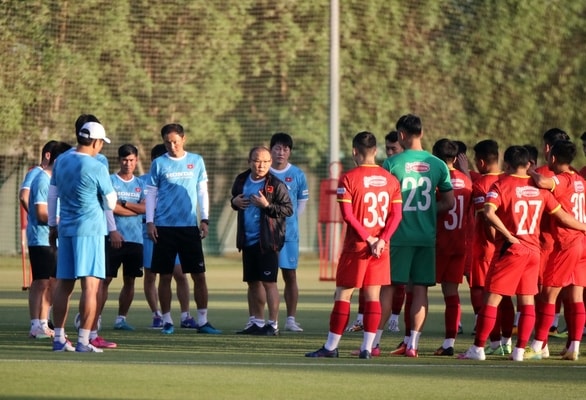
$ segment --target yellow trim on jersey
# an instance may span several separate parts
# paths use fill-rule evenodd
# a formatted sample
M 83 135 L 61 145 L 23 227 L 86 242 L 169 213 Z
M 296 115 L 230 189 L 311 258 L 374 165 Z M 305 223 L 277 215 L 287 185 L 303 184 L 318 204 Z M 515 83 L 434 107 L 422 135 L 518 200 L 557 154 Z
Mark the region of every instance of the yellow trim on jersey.
M 562 207 L 559 203 L 558 206 L 556 206 L 553 210 L 548 213 L 551 215 L 552 215 L 561 209 Z

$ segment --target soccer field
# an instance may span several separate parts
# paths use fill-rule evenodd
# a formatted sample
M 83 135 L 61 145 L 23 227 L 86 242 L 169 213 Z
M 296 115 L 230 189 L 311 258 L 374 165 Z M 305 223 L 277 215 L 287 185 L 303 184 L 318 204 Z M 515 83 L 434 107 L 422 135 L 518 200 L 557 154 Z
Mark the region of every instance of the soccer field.
M 223 335 L 203 335 L 191 330 L 177 329 L 175 335 L 163 336 L 160 331 L 147 329 L 151 319 L 142 290 L 142 280 L 137 280 L 136 296 L 127 320 L 137 329 L 133 332 L 113 331 L 112 326 L 116 313 L 120 280 L 113 282 L 103 318 L 102 336 L 118 343 L 118 348 L 100 354 L 52 353 L 49 340 L 28 339 L 27 292 L 21 291 L 22 281 L 20 258 L 2 257 L 0 263 L 0 399 L 169 399 L 173 398 L 228 399 L 276 398 L 291 399 L 364 399 L 377 398 L 422 399 L 510 399 L 515 398 L 550 399 L 555 398 L 582 399 L 586 390 L 586 357 L 576 362 L 561 361 L 556 355 L 563 347 L 564 339 L 550 339 L 551 359 L 514 363 L 502 357 L 488 357 L 484 363 L 431 355 L 443 340 L 443 304 L 439 287 L 430 290 L 430 314 L 420 344 L 419 359 L 385 356 L 399 343 L 401 336 L 386 331 L 381 345 L 383 356 L 369 360 L 361 360 L 350 355 L 350 351 L 360 346 L 361 333 L 345 334 L 340 343 L 340 359 L 306 359 L 304 353 L 322 346 L 327 334 L 334 284 L 318 280 L 318 260 L 303 259 L 299 272 L 300 299 L 298 317 L 305 331 L 301 333 L 284 332 L 278 337 L 241 336 L 235 334 L 247 321 L 246 288 L 241 279 L 240 257 L 207 258 L 210 299 L 209 319 L 214 326 L 224 331 Z M 467 287 L 462 287 L 464 333 L 457 338 L 456 351 L 463 352 L 472 342 L 471 330 L 473 321 Z M 67 332 L 75 344 L 73 318 L 77 308 L 79 283 L 72 299 L 72 310 L 68 319 Z M 178 304 L 173 302 L 173 316 L 177 327 L 179 320 Z M 285 312 L 282 302 L 279 324 L 284 328 Z M 351 310 L 353 319 L 357 308 L 357 296 Z

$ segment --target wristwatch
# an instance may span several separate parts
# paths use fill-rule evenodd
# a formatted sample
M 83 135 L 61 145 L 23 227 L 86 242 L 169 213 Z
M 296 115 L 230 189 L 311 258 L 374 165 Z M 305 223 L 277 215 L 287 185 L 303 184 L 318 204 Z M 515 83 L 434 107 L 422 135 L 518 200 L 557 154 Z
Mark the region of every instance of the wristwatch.
M 127 201 L 125 200 L 120 200 L 120 203 L 122 207 L 126 208 Z

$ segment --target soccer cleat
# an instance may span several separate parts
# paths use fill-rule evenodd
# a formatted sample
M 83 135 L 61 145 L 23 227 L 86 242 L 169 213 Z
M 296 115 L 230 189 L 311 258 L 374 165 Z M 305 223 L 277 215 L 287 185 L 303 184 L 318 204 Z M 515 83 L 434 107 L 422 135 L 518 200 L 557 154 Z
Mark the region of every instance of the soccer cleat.
M 573 352 L 567 351 L 561 356 L 561 358 L 562 360 L 577 361 L 579 357 L 579 352 L 571 351 Z
M 72 345 L 70 341 L 67 340 L 63 343 L 62 343 L 58 341 L 53 341 L 53 351 L 56 352 L 74 352 L 76 351 L 74 347 Z
M 502 345 L 500 345 L 496 348 L 492 349 L 489 345 L 486 349 L 485 347 L 485 354 L 488 355 L 501 356 L 505 355 L 504 349 Z M 505 354 L 510 354 L 510 351 L 507 353 Z
M 135 330 L 134 327 L 133 327 L 126 322 L 126 320 L 122 320 L 120 321 L 115 323 L 114 325 L 114 329 L 117 330 L 133 331 Z
M 512 352 L 509 356 L 509 360 L 520 362 L 522 362 L 524 358 L 524 355 L 525 349 L 523 349 L 515 347 Z
M 287 331 L 296 332 L 303 332 L 303 328 L 294 320 L 287 320 L 285 327 L 286 332 Z
M 389 353 L 392 356 L 401 356 L 405 355 L 406 349 L 407 351 L 407 347 L 406 343 L 402 342 L 396 347 L 397 348 Z
M 362 350 L 359 354 L 359 359 L 371 359 L 371 354 L 368 350 L 364 349 L 366 350 Z
M 306 353 L 304 357 L 317 358 L 338 358 L 338 349 L 330 350 L 325 349 L 323 346 L 321 348 L 315 351 Z
M 261 327 L 254 323 L 251 323 L 241 330 L 236 332 L 236 334 L 251 335 L 256 335 L 260 334 L 257 332 L 262 331 L 263 327 Z
M 370 354 L 372 357 L 376 357 L 380 356 L 381 352 L 379 345 L 376 345 L 376 346 L 372 348 Z M 362 350 L 358 349 L 351 351 L 351 353 L 350 354 L 354 356 L 359 356 Z
M 464 334 L 463 326 L 460 324 L 459 323 L 458 328 L 457 334 L 459 335 Z
M 507 345 L 502 345 L 503 353 L 505 355 L 510 355 L 512 352 L 512 345 L 510 344 L 505 344 Z
M 198 326 L 194 318 L 195 317 L 189 317 L 182 321 L 181 320 L 181 325 L 180 323 L 181 328 L 196 329 L 198 329 Z
M 567 329 L 558 330 L 556 326 L 551 326 L 548 335 L 553 337 L 560 338 L 567 338 L 568 335 L 567 330 Z
M 532 349 L 533 348 L 530 348 L 526 349 L 523 355 L 523 359 L 526 360 L 541 360 L 542 358 L 542 352 L 540 351 L 537 352 Z
M 346 328 L 346 332 L 356 332 L 363 331 L 364 328 L 363 325 L 362 321 L 358 320 L 357 319 L 354 323 Z
M 162 329 L 163 326 L 163 322 L 162 318 L 157 316 L 158 317 L 153 317 L 153 319 L 152 323 L 150 327 L 152 329 Z
M 390 320 L 388 324 L 388 330 L 391 332 L 398 332 L 400 331 L 399 322 L 395 320 Z
M 50 338 L 54 337 L 54 331 L 47 327 L 48 328 L 44 328 L 40 326 L 39 327 L 33 328 L 29 333 L 29 337 L 33 339 L 43 339 Z
M 113 342 L 108 341 L 103 338 L 99 336 L 95 337 L 97 338 L 91 339 L 89 340 L 90 344 L 97 348 L 107 348 L 112 349 L 117 347 L 117 344 Z
M 549 358 L 550 356 L 548 344 L 545 344 L 541 351 L 542 355 L 542 358 L 545 359 Z
M 103 350 L 91 344 L 86 345 L 82 345 L 84 344 L 78 342 L 75 348 L 76 353 L 77 352 L 86 352 L 103 353 Z
M 174 325 L 171 323 L 164 323 L 163 327 L 161 331 L 162 334 L 169 335 L 174 333 Z
M 223 332 L 222 331 L 215 328 L 208 322 L 205 323 L 207 324 L 202 325 L 202 326 L 197 328 L 197 332 L 203 334 L 220 334 Z
M 459 354 L 457 358 L 459 359 L 463 359 L 476 360 L 483 361 L 487 358 L 485 354 L 484 349 L 480 348 L 476 350 L 472 345 L 465 353 Z
M 414 358 L 418 358 L 418 350 L 413 348 L 407 348 L 405 352 L 405 357 Z
M 279 334 L 279 329 L 275 328 L 271 325 L 270 324 L 266 324 L 265 326 L 261 328 L 260 335 L 271 336 L 278 336 Z
M 454 349 L 453 347 L 443 348 L 441 345 L 433 354 L 437 356 L 453 356 L 454 354 Z

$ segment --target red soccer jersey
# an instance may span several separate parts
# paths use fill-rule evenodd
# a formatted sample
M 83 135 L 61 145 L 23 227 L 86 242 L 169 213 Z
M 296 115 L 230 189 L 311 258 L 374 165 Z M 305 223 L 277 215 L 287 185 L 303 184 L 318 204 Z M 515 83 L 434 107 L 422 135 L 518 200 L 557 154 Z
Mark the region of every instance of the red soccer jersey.
M 392 203 L 401 203 L 402 199 L 399 181 L 385 169 L 376 165 L 363 165 L 352 169 L 346 173 L 340 178 L 337 191 L 337 201 L 351 203 L 353 216 L 369 235 L 375 237 L 380 237 L 383 230 L 391 216 L 390 212 Z M 343 251 L 352 252 L 361 251 L 369 245 L 349 223 L 346 233 Z
M 555 184 L 553 191 L 554 196 L 566 212 L 574 216 L 577 221 L 584 222 L 586 209 L 585 182 L 583 178 L 573 171 L 562 173 L 553 177 Z M 556 245 L 563 249 L 570 247 L 581 241 L 584 235 L 583 232 L 564 227 L 557 223 L 555 219 L 551 218 L 551 231 L 555 240 Z
M 472 222 L 473 217 L 472 188 L 472 183 L 468 176 L 456 169 L 450 169 L 450 177 L 454 192 L 455 202 L 454 207 L 450 210 L 438 216 L 438 220 L 436 236 L 436 248 L 444 254 L 462 254 L 466 252 L 469 242 L 469 227 Z
M 525 245 L 539 253 L 540 247 L 539 237 L 540 229 L 540 221 L 544 211 L 550 214 L 556 213 L 561 207 L 551 192 L 537 188 L 530 176 L 506 175 L 492 185 L 486 197 L 488 204 L 496 208 L 496 213 L 508 230 Z M 505 239 L 501 235 L 497 234 L 496 247 L 500 249 Z
M 547 251 L 549 249 L 553 248 L 554 240 L 551 229 L 552 229 L 552 224 L 550 216 L 546 214 L 544 214 L 541 221 L 541 227 L 540 240 L 542 249 Z M 535 169 L 535 171 L 545 177 L 552 178 L 555 174 L 549 168 L 547 165 L 543 165 Z
M 499 173 L 489 173 L 484 175 L 474 182 L 472 190 L 472 195 L 475 213 L 475 218 L 474 223 L 475 229 L 473 237 L 473 254 L 476 259 L 491 259 L 494 252 L 494 243 L 492 239 L 487 236 L 486 231 L 487 231 L 486 222 L 483 215 L 484 211 L 484 205 L 486 201 L 486 196 L 492 184 L 498 180 L 503 175 L 500 171 Z

